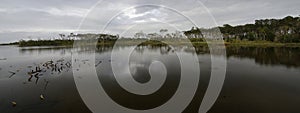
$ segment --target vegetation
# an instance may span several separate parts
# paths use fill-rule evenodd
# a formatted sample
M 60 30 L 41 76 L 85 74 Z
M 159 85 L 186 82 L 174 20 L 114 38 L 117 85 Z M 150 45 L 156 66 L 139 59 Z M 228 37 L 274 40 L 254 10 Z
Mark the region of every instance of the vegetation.
M 145 42 L 141 45 L 161 45 L 158 41 L 153 40 L 158 40 L 162 41 L 167 40 L 179 44 L 186 43 L 179 38 L 186 37 L 191 41 L 194 46 L 200 46 L 207 45 L 204 37 L 203 32 L 210 32 L 219 29 L 223 35 L 224 40 L 226 45 L 251 46 L 300 46 L 300 17 L 288 16 L 282 19 L 268 19 L 256 20 L 254 24 L 248 24 L 244 25 L 232 26 L 228 24 L 218 27 L 207 29 L 194 27 L 190 30 L 181 32 L 177 31 L 174 33 L 168 33 L 168 29 L 163 29 L 159 30 L 159 33 L 151 33 L 147 34 L 142 32 L 135 33 L 134 38 L 124 38 L 117 35 L 101 34 L 76 34 L 72 33 L 69 35 L 59 34 L 60 39 L 50 40 L 30 40 L 26 41 L 22 40 L 18 42 L 6 44 L 1 45 L 8 45 L 31 46 L 68 46 L 73 44 L 74 40 L 81 39 L 94 38 L 98 40 L 98 45 L 113 45 L 117 39 L 120 39 L 128 45 L 137 43 L 144 40 Z
M 18 45 L 20 43 L 18 42 L 14 42 L 12 43 L 6 43 L 0 44 L 1 45 Z
M 223 37 L 226 42 L 230 42 L 235 43 L 242 41 L 265 41 L 281 43 L 299 43 L 300 41 L 300 17 L 296 17 L 288 16 L 282 19 L 267 19 L 257 20 L 256 19 L 255 24 L 248 24 L 244 25 L 232 26 L 228 24 L 223 25 L 222 27 L 218 27 L 223 35 Z M 190 38 L 202 38 L 204 37 L 202 33 L 203 31 L 207 31 L 208 29 L 197 28 L 193 27 L 192 29 L 184 32 L 184 34 Z M 217 28 L 213 28 L 211 29 L 215 29 Z
M 300 41 L 300 17 L 296 17 L 288 16 L 282 19 L 271 19 L 257 20 L 256 19 L 255 24 L 249 24 L 237 26 L 231 26 L 227 24 L 222 27 L 219 27 L 219 28 L 223 34 L 224 39 L 228 42 L 230 42 L 234 40 L 239 40 L 260 41 L 268 41 L 272 42 L 289 43 L 299 43 Z
M 21 47 L 28 46 L 61 46 L 72 45 L 74 41 L 75 40 L 69 40 L 71 39 L 67 40 L 57 39 L 55 40 L 31 40 L 25 41 L 23 40 L 19 41 L 18 45 Z

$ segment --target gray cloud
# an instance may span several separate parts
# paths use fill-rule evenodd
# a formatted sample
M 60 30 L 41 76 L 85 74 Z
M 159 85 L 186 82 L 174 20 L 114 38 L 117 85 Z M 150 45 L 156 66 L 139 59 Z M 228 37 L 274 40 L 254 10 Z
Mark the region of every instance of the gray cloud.
M 300 1 L 298 0 L 291 0 L 287 1 L 279 0 L 208 0 L 129 0 L 124 1 L 118 0 L 106 0 L 89 12 L 89 9 L 96 4 L 99 0 L 89 0 L 85 1 L 81 0 L 50 0 L 46 1 L 36 0 L 28 0 L 24 1 L 18 0 L 1 0 L 0 9 L 0 43 L 16 41 L 22 39 L 30 37 L 34 39 L 37 38 L 53 38 L 59 33 L 68 33 L 76 31 L 76 30 L 83 18 L 85 18 L 80 32 L 100 32 L 107 22 L 118 13 L 121 14 L 112 21 L 107 29 L 107 33 L 120 33 L 130 28 L 131 32 L 142 30 L 149 32 L 157 32 L 160 28 L 167 27 L 167 28 L 176 27 L 181 30 L 188 29 L 193 26 L 187 19 L 175 13 L 160 7 L 154 7 L 132 8 L 122 13 L 119 13 L 125 9 L 136 5 L 149 4 L 163 4 L 174 9 L 183 14 L 193 19 L 194 22 L 199 24 L 199 27 L 211 27 L 216 25 L 231 24 L 235 25 L 249 23 L 253 23 L 255 19 L 268 18 L 281 18 L 288 15 L 298 16 L 300 11 L 299 5 Z M 207 7 L 210 14 L 206 11 L 207 9 L 198 4 L 201 1 Z M 217 23 L 211 20 L 210 13 L 215 19 Z M 135 24 L 142 24 L 138 27 L 131 27 Z M 159 20 L 170 24 L 160 24 Z M 86 19 L 85 16 L 88 12 Z

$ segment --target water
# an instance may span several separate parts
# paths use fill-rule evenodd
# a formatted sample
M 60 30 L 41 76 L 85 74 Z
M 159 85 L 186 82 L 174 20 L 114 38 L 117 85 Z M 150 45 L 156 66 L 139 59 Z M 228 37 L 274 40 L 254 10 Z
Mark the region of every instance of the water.
M 152 61 L 161 61 L 166 68 L 167 73 L 167 77 L 165 82 L 158 91 L 150 95 L 138 95 L 130 93 L 120 87 L 114 79 L 110 63 L 117 60 L 110 59 L 112 47 L 98 47 L 96 51 L 96 56 L 95 63 L 91 63 L 89 59 L 75 61 L 82 67 L 73 69 L 70 64 L 72 63 L 71 59 L 72 51 L 81 54 L 90 54 L 94 51 L 89 51 L 89 48 L 42 47 L 32 47 L 22 48 L 14 46 L 0 46 L 0 113 L 30 113 L 34 112 L 51 113 L 57 112 L 74 113 L 90 112 L 81 99 L 75 85 L 71 70 L 78 71 L 89 65 L 95 65 L 101 82 L 107 94 L 117 103 L 128 108 L 141 110 L 153 108 L 162 105 L 172 97 L 178 86 L 180 78 L 180 64 L 175 52 L 198 56 L 201 72 L 201 77 L 198 89 L 191 103 L 184 112 L 189 113 L 197 112 L 206 89 L 210 78 L 210 56 L 208 48 L 202 47 L 196 48 L 196 53 L 191 52 L 189 47 L 185 47 L 179 48 L 140 46 L 131 54 L 129 66 L 130 72 L 135 80 L 140 83 L 145 83 L 152 79 L 148 70 Z M 274 47 L 227 47 L 227 68 L 226 77 L 222 91 L 215 104 L 209 112 L 213 113 L 224 112 L 249 113 L 258 112 L 279 112 L 300 112 L 298 105 L 300 105 L 300 83 L 300 48 Z M 126 53 L 129 47 L 118 47 L 117 52 Z M 11 102 L 16 102 L 17 104 L 14 108 Z M 41 94 L 45 100 L 40 99 Z M 119 56 L 120 60 L 123 57 Z

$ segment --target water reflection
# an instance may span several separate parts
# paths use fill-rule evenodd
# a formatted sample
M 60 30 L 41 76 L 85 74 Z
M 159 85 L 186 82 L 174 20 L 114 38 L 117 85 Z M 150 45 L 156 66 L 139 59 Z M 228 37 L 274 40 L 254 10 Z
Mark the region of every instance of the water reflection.
M 163 104 L 171 98 L 176 91 L 179 84 L 180 74 L 180 65 L 178 57 L 175 53 L 167 53 L 164 51 L 171 51 L 171 49 L 167 49 L 170 47 L 155 47 L 147 49 L 149 46 L 138 46 L 131 55 L 129 65 L 129 67 L 121 67 L 116 70 L 124 74 L 131 74 L 134 79 L 140 83 L 144 83 L 148 82 L 151 78 L 150 79 L 149 67 L 153 61 L 159 61 L 166 65 L 165 66 L 167 71 L 167 77 L 165 82 L 159 90 L 152 94 L 148 95 L 141 95 L 133 94 L 125 90 L 119 85 L 114 76 L 111 67 L 111 63 L 106 60 L 102 62 L 100 67 L 98 67 L 97 73 L 102 84 L 107 94 L 116 102 L 121 105 L 132 109 L 136 109 L 140 110 L 153 108 L 159 106 Z M 118 48 L 122 54 L 124 52 L 129 52 L 130 47 L 124 47 Z M 97 54 L 96 58 L 100 58 L 106 55 L 109 59 L 110 52 L 106 53 L 101 53 Z M 122 59 L 123 56 L 118 56 L 118 59 Z M 129 68 L 130 72 L 126 71 L 127 68 Z M 124 63 L 126 62 L 118 62 L 118 64 Z M 129 78 L 123 77 L 123 79 L 131 79 Z M 114 60 L 110 62 L 115 62 Z M 153 76 L 158 76 L 157 74 Z M 122 61 L 124 60 L 117 60 Z M 122 94 L 122 96 L 119 95 Z M 134 101 L 131 100 L 134 99 Z
M 254 59 L 256 63 L 263 65 L 269 65 L 267 66 L 277 65 L 281 65 L 289 67 L 299 67 L 300 65 L 300 61 L 297 59 L 300 59 L 300 48 L 294 47 L 296 48 L 290 47 L 232 47 L 227 49 L 227 53 L 229 57 L 233 56 L 234 57 L 245 58 Z
M 238 46 L 234 47 L 231 46 L 226 48 L 226 53 L 228 58 L 233 57 L 238 58 L 242 58 L 253 59 L 257 64 L 264 65 L 272 66 L 273 65 L 280 65 L 288 67 L 299 67 L 300 65 L 300 61 L 297 59 L 300 59 L 300 48 L 298 47 L 246 47 Z M 175 52 L 173 51 L 175 50 L 171 50 L 171 48 L 167 46 L 139 46 L 137 49 L 136 48 L 137 52 L 143 53 L 144 50 L 159 50 L 161 54 L 167 54 Z M 209 54 L 209 48 L 207 47 L 197 47 L 195 48 L 196 54 L 191 51 L 192 47 L 176 46 L 175 49 L 177 51 L 182 51 L 186 52 L 200 55 L 203 54 Z
M 201 77 L 198 90 L 195 97 L 190 105 L 185 112 L 190 113 L 197 111 L 204 93 L 207 87 L 210 75 L 210 56 L 208 47 L 195 47 L 196 53 L 191 52 L 191 47 L 179 46 L 174 47 L 164 46 L 141 46 L 135 47 L 135 51 L 131 54 L 130 65 L 130 72 L 137 82 L 144 83 L 151 79 L 148 70 L 150 65 L 153 60 L 163 62 L 168 70 L 166 82 L 157 92 L 151 95 L 143 96 L 131 94 L 120 87 L 117 83 L 112 74 L 110 63 L 115 61 L 110 59 L 111 46 L 97 46 L 96 49 L 89 47 L 72 48 L 68 47 L 46 47 L 20 48 L 12 46 L 5 46 L 0 47 L 0 64 L 0 112 L 8 113 L 23 112 L 21 113 L 42 112 L 89 112 L 80 98 L 77 92 L 72 76 L 71 55 L 75 52 L 79 54 L 88 54 L 96 51 L 96 56 L 95 63 L 91 62 L 87 59 L 73 61 L 80 64 L 79 68 L 73 70 L 77 70 L 88 65 L 95 65 L 100 80 L 110 97 L 119 104 L 129 108 L 138 109 L 149 109 L 160 105 L 167 101 L 175 93 L 179 78 L 180 68 L 176 52 L 181 52 L 198 56 L 201 69 Z M 297 98 L 300 93 L 299 77 L 300 55 L 300 48 L 274 47 L 227 47 L 228 67 L 224 88 L 216 104 L 210 112 L 219 112 L 223 111 L 234 112 L 260 111 L 254 105 L 260 105 L 260 109 L 265 109 L 270 107 L 270 103 L 276 108 L 264 110 L 267 112 L 277 112 L 281 106 L 285 111 L 294 112 L 299 111 L 296 106 L 300 104 L 300 100 Z M 127 52 L 126 49 L 130 46 L 119 46 L 115 48 L 118 52 Z M 19 103 L 13 109 L 11 102 Z M 238 111 L 234 108 L 239 105 Z M 251 109 L 248 109 L 249 105 Z

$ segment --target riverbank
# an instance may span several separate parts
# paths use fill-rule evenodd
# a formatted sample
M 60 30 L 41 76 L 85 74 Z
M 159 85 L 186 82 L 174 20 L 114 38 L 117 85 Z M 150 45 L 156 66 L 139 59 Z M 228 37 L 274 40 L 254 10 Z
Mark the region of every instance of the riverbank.
M 249 47 L 253 46 L 254 47 L 300 47 L 300 43 L 281 43 L 277 42 L 261 41 L 233 41 L 231 42 L 224 42 L 224 45 L 227 46 L 245 46 Z M 15 45 L 21 47 L 41 46 L 63 46 L 72 47 L 74 44 L 74 40 L 46 40 L 40 41 L 30 41 L 16 42 L 10 43 L 0 44 L 0 46 L 9 45 Z M 123 45 L 127 46 L 134 45 L 148 45 L 159 46 L 163 46 L 168 45 L 159 41 L 153 40 L 138 39 L 136 40 L 132 39 L 130 40 L 123 40 L 119 42 L 118 41 L 118 45 Z M 189 43 L 190 43 L 194 46 L 207 46 L 207 42 L 203 41 L 197 41 L 191 40 L 191 42 L 189 42 L 185 40 L 183 41 L 177 40 L 169 41 L 168 39 L 167 43 L 173 45 L 186 45 Z M 117 42 L 115 41 L 99 41 L 97 44 L 97 46 L 112 46 Z M 77 42 L 79 45 L 80 43 L 79 41 L 79 43 Z M 81 43 L 85 45 L 87 44 Z

